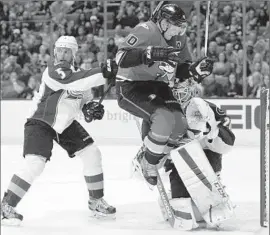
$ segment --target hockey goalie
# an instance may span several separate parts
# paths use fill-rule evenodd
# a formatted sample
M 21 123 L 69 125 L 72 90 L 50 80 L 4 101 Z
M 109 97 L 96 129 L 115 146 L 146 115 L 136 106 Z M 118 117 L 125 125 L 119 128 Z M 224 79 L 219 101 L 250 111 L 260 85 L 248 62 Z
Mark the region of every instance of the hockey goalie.
M 180 103 L 188 123 L 188 131 L 185 137 L 179 142 L 179 146 L 172 150 L 165 160 L 159 164 L 158 168 L 164 167 L 166 172 L 169 172 L 170 184 L 170 191 L 168 194 L 169 201 L 174 213 L 176 220 L 174 227 L 183 230 L 189 230 L 197 228 L 199 226 L 198 222 L 206 222 L 209 227 L 218 227 L 224 221 L 234 217 L 234 210 L 229 197 L 220 181 L 220 175 L 222 168 L 222 155 L 228 153 L 234 145 L 235 137 L 230 128 L 230 119 L 225 112 L 213 104 L 198 97 L 197 83 L 191 78 L 174 85 L 173 90 L 174 95 Z M 142 139 L 149 128 L 148 122 L 142 122 Z M 139 168 L 140 157 L 143 150 L 142 148 L 137 155 L 134 162 L 135 167 Z M 167 221 L 168 217 L 164 206 L 159 199 L 159 203 L 164 219 Z

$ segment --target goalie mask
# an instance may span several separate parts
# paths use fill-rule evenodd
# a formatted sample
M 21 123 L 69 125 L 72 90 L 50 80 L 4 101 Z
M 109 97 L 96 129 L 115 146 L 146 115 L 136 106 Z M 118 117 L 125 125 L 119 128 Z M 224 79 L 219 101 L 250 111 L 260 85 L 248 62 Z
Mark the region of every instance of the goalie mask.
M 181 105 L 181 106 L 185 107 L 187 105 L 191 98 L 195 97 L 199 97 L 201 95 L 201 91 L 200 90 L 197 86 L 198 84 L 192 79 L 188 79 L 183 82 L 179 83 L 176 83 L 172 89 L 174 97 L 176 98 Z
M 78 51 L 78 45 L 76 40 L 75 37 L 71 36 L 60 36 L 55 43 L 54 54 L 54 56 L 56 60 L 56 62 L 65 61 L 66 61 L 71 64 L 74 64 L 75 59 L 77 51 Z
M 163 6 L 162 6 L 160 10 L 158 11 L 157 15 L 152 18 L 153 21 L 159 24 L 161 30 L 163 35 L 166 40 L 170 40 L 174 36 L 179 35 L 181 36 L 185 34 L 187 27 L 187 22 L 186 17 L 184 12 L 180 7 L 175 4 L 167 4 Z M 166 21 L 163 20 L 165 19 Z

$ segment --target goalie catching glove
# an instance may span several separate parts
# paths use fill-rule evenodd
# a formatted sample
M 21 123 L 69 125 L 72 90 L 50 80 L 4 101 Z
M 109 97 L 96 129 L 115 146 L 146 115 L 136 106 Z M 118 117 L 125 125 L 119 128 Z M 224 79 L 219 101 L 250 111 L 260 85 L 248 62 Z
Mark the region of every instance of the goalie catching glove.
M 213 65 L 214 61 L 206 57 L 203 58 L 191 64 L 189 68 L 189 72 L 196 82 L 201 83 L 203 79 L 211 74 L 213 69 Z
M 85 121 L 89 123 L 90 122 L 94 120 L 101 120 L 103 118 L 104 114 L 104 106 L 95 101 L 91 101 L 83 106 L 82 111 L 84 115 Z

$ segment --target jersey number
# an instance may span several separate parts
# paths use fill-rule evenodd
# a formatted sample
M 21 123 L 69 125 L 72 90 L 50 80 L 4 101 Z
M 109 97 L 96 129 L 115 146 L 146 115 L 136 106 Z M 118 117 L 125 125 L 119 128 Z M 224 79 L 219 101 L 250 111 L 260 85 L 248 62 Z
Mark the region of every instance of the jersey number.
M 55 70 L 57 73 L 61 78 L 62 79 L 63 79 L 67 76 L 66 75 L 62 69 L 63 68 L 59 68 Z
M 131 46 L 133 46 L 137 43 L 138 39 L 136 36 L 132 35 L 131 34 L 127 40 L 127 44 Z

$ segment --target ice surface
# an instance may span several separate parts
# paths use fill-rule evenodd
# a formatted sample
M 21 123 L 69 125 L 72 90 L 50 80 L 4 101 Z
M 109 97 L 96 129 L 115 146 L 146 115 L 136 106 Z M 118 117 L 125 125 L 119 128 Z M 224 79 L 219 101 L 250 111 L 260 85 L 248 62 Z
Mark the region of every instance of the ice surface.
M 90 218 L 87 207 L 88 196 L 82 173 L 82 167 L 80 159 L 69 159 L 64 151 L 55 145 L 52 159 L 47 165 L 44 172 L 36 181 L 17 208 L 24 216 L 23 226 L 15 228 L 1 226 L 2 235 L 86 235 L 95 234 L 99 235 L 108 234 L 127 235 L 131 234 L 150 235 L 181 234 L 185 235 L 191 233 L 173 230 L 162 218 L 157 201 L 158 191 L 150 191 L 138 174 L 132 177 L 131 172 L 131 161 L 140 146 L 101 146 L 103 158 L 105 185 L 105 198 L 111 204 L 117 207 L 117 218 L 113 221 L 101 221 Z M 260 194 L 259 173 L 259 148 L 237 147 L 228 155 L 224 156 L 222 180 L 227 187 L 227 191 L 236 205 L 236 221 L 228 223 L 219 231 L 201 228 L 191 232 L 198 235 L 213 234 L 231 235 L 252 234 L 268 234 L 266 229 L 261 229 L 259 223 L 259 198 Z M 13 174 L 18 171 L 22 165 L 22 146 L 1 146 L 1 198 Z M 166 187 L 167 185 L 167 176 L 162 172 Z

